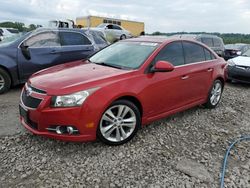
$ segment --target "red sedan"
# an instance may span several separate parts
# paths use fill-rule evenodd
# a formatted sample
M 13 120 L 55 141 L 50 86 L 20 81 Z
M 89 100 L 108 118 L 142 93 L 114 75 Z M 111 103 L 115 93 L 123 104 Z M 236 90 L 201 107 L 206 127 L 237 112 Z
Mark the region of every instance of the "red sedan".
M 210 108 L 216 107 L 221 99 L 225 78 L 226 62 L 207 47 L 200 43 L 193 41 L 170 38 L 143 37 L 118 42 L 100 51 L 87 60 L 68 63 L 43 70 L 34 74 L 24 86 L 21 96 L 20 107 L 21 122 L 30 131 L 35 134 L 66 141 L 92 141 L 98 138 L 107 144 L 114 145 L 122 144 L 130 140 L 136 133 L 138 129 L 148 123 L 195 106 L 203 104 Z

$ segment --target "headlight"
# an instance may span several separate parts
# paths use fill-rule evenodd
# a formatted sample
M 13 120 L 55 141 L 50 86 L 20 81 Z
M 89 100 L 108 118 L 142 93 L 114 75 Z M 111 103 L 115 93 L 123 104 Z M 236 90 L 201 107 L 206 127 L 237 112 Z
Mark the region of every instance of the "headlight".
M 86 90 L 71 94 L 67 95 L 60 96 L 56 96 L 52 97 L 52 100 L 51 105 L 54 107 L 70 107 L 81 106 L 83 103 L 87 98 L 89 96 L 97 90 L 100 88 L 93 88 L 91 89 Z
M 235 66 L 236 65 L 232 59 L 231 59 L 227 61 L 228 65 L 231 66 Z

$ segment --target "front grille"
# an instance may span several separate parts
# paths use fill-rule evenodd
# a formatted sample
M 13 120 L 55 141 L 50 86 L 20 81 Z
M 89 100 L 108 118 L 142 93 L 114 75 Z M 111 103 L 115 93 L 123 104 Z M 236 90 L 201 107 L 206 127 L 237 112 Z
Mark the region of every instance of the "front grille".
M 28 122 L 25 122 L 29 125 L 28 126 L 36 130 L 38 130 L 38 124 L 29 119 Z
M 41 99 L 35 98 L 31 96 L 28 95 L 26 91 L 26 89 L 24 89 L 22 93 L 21 99 L 22 97 L 22 102 L 26 107 L 33 108 L 37 108 L 41 102 L 43 100 Z
M 32 90 L 33 91 L 37 93 L 44 94 L 46 94 L 46 91 L 39 89 L 34 87 L 29 84 L 28 87 L 30 87 Z

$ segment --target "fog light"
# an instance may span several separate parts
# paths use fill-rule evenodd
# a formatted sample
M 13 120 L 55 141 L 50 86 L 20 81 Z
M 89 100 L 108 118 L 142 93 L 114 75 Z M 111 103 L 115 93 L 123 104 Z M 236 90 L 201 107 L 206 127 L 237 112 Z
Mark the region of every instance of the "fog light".
M 62 131 L 61 126 L 57 126 L 56 129 L 56 133 L 59 134 L 63 134 L 63 129 Z
M 68 126 L 67 129 L 68 134 L 73 134 L 75 132 L 73 128 L 74 127 Z

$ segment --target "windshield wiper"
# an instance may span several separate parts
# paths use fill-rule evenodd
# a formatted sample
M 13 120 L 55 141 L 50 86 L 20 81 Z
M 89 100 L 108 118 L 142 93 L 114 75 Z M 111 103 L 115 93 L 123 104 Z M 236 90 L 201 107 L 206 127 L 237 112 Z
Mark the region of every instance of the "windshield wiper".
M 123 67 L 119 66 L 120 65 L 108 64 L 104 62 L 93 62 L 96 64 L 106 66 L 115 68 L 119 69 L 123 69 Z

